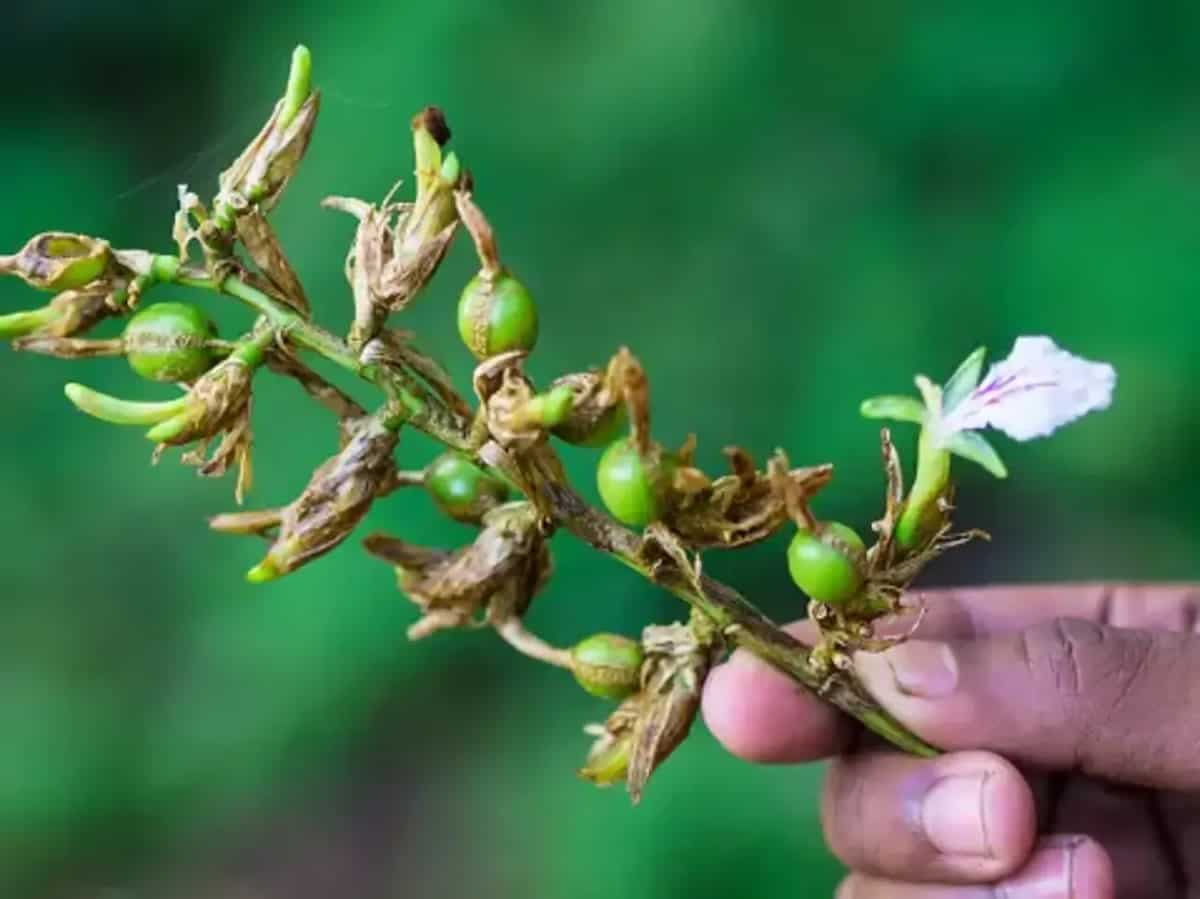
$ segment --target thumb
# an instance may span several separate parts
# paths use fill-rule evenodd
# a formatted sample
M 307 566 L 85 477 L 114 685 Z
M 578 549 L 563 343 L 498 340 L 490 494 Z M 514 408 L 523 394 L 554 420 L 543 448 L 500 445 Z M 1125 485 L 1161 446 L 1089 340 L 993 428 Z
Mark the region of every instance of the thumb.
M 970 640 L 939 642 L 912 640 L 881 654 L 860 653 L 854 662 L 866 688 L 894 715 L 921 736 L 944 749 L 990 749 L 1015 761 L 1050 770 L 1073 770 L 1130 783 L 1176 789 L 1200 789 L 1200 637 L 1190 633 L 1171 633 L 1115 628 L 1083 620 L 1063 618 L 1043 622 L 1022 631 Z

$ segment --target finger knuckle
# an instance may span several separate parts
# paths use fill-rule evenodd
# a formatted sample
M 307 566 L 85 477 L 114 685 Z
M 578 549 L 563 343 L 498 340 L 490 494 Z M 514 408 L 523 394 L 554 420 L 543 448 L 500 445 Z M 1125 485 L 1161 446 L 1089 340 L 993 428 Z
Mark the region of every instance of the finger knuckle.
M 854 761 L 850 759 L 841 759 L 831 764 L 826 780 L 822 803 L 822 817 L 826 841 L 831 852 L 845 864 L 852 866 L 861 860 L 864 848 L 862 825 L 867 804 L 865 779 L 857 773 Z
M 1022 634 L 1022 656 L 1035 682 L 1051 685 L 1057 698 L 1065 702 L 1069 711 L 1079 708 L 1084 697 L 1093 712 L 1098 704 L 1107 712 L 1115 711 L 1135 695 L 1149 664 L 1154 642 L 1140 631 L 1118 631 L 1087 620 L 1059 618 L 1029 629 Z

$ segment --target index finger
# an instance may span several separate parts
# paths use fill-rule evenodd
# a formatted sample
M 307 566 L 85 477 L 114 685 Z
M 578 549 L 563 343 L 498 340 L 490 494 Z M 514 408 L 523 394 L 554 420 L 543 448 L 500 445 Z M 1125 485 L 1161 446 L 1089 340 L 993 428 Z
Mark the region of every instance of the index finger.
M 922 591 L 917 594 L 928 611 L 916 635 L 926 639 L 953 640 L 1016 632 L 1053 618 L 1080 618 L 1111 626 L 1170 631 L 1196 631 L 1200 602 L 1200 587 L 1191 584 L 1119 585 L 1098 583 L 1071 585 L 996 586 L 948 591 Z M 797 683 L 741 649 L 713 671 L 706 683 L 703 710 L 709 729 L 732 754 L 761 763 L 797 763 L 844 753 L 862 733 L 855 723 Z M 802 621 L 785 628 L 804 642 L 813 643 L 817 634 L 811 622 Z

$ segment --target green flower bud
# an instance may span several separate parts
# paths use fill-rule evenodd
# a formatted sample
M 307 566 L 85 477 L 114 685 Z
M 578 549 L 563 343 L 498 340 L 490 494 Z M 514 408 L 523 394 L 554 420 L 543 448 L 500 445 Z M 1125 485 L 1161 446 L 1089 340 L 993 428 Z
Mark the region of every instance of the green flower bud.
M 930 428 L 922 426 L 918 444 L 918 456 L 916 476 L 896 526 L 895 539 L 900 547 L 911 552 L 918 550 L 927 544 L 947 522 L 947 514 L 938 502 L 950 490 L 950 477 L 951 459 L 949 451 L 936 445 Z
M 91 389 L 76 383 L 68 383 L 64 389 L 65 395 L 76 408 L 88 415 L 113 424 L 143 426 L 156 425 L 188 411 L 191 400 L 186 396 L 171 401 L 159 402 L 137 402 L 120 399 Z
M 252 204 L 268 213 L 275 205 L 298 168 L 308 148 L 318 115 L 320 96 L 311 86 L 311 56 L 306 47 L 299 46 L 294 51 L 284 96 L 277 102 L 272 114 L 261 130 L 229 168 L 220 175 L 220 193 L 214 205 L 214 218 L 219 228 L 230 231 L 239 212 Z
M 645 458 L 638 452 L 631 439 L 622 439 L 611 445 L 601 457 L 597 470 L 597 486 L 603 502 L 613 516 L 623 523 L 635 527 L 641 527 L 660 518 L 664 511 L 666 490 L 677 462 L 656 445 L 652 446 L 650 458 Z
M 14 256 L 0 257 L 0 274 L 14 274 L 28 284 L 37 288 L 56 292 L 81 288 L 104 275 L 113 259 L 108 242 L 87 236 L 60 232 L 49 232 L 34 237 Z
M 508 486 L 501 480 L 491 475 L 456 452 L 447 452 L 438 457 L 426 470 L 424 484 L 438 506 L 445 514 L 456 520 L 468 523 L 478 523 L 487 512 L 505 502 L 509 494 Z
M 591 371 L 565 375 L 555 380 L 550 389 L 568 389 L 573 395 L 572 411 L 562 422 L 553 428 L 554 435 L 567 443 L 587 447 L 605 447 L 617 440 L 628 425 L 628 411 L 618 394 L 605 386 L 606 377 L 602 372 Z
M 606 734 L 602 728 L 596 733 L 597 740 L 589 752 L 585 765 L 577 771 L 580 777 L 599 787 L 606 787 L 626 782 L 633 745 L 632 727 L 616 735 Z
M 265 347 L 273 338 L 270 332 L 264 332 L 240 346 L 227 358 L 196 381 L 187 396 L 188 404 L 182 413 L 155 426 L 146 435 L 152 442 L 176 446 L 213 438 L 221 433 L 232 429 L 248 416 L 253 377 L 256 369 L 264 360 Z
M 11 340 L 23 337 L 45 329 L 59 318 L 59 312 L 49 305 L 35 310 L 27 310 L 0 316 L 0 340 Z
M 790 543 L 787 554 L 789 572 L 795 584 L 811 598 L 821 603 L 838 604 L 853 598 L 862 586 L 863 578 L 859 563 L 865 551 L 864 543 L 854 530 L 839 522 L 826 522 L 819 525 L 815 531 L 799 530 Z
M 505 270 L 492 278 L 482 273 L 472 278 L 461 295 L 458 307 L 458 328 L 461 339 L 472 353 L 480 360 L 514 350 L 532 351 L 538 336 L 538 313 L 533 299 L 523 284 Z
M 622 700 L 635 692 L 640 684 L 640 673 L 644 657 L 641 645 L 636 641 L 620 635 L 600 633 L 586 638 L 570 650 L 571 670 L 580 686 L 593 695 L 612 700 Z
M 217 335 L 215 325 L 201 309 L 191 304 L 168 302 L 145 307 L 131 319 L 124 332 L 123 339 L 129 364 L 136 373 L 149 380 L 163 382 L 186 382 L 194 380 L 213 366 L 217 360 L 208 343 Z
M 284 130 L 291 124 L 312 92 L 312 62 L 311 53 L 305 45 L 299 45 L 294 49 L 288 80 L 278 118 L 278 126 Z

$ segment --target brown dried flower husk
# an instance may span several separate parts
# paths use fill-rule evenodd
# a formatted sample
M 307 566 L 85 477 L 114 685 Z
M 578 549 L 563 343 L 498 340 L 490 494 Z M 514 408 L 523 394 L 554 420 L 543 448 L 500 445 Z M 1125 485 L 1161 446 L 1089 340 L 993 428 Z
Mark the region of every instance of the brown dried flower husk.
M 263 579 L 285 575 L 336 548 L 355 530 L 368 513 L 375 499 L 390 488 L 395 472 L 393 453 L 398 441 L 397 433 L 383 424 L 378 417 L 373 416 L 344 424 L 348 439 L 340 451 L 317 468 L 302 494 L 283 509 L 279 517 L 279 534 L 258 570 Z
M 705 476 L 691 465 L 691 446 L 679 452 L 682 464 L 675 474 L 672 498 L 664 522 L 690 549 L 737 548 L 769 538 L 790 519 L 787 503 L 771 473 L 757 470 L 751 454 L 738 447 L 728 447 L 724 451 L 733 473 L 709 482 Z M 782 464 L 782 473 L 791 484 L 791 488 L 807 499 L 814 495 L 832 479 L 833 466 L 825 465 L 788 469 L 784 460 L 771 465 Z
M 297 171 L 309 146 L 320 108 L 320 93 L 314 89 L 286 127 L 280 127 L 279 119 L 284 106 L 283 100 L 279 101 L 264 126 L 233 163 L 219 176 L 220 200 L 236 209 L 253 204 L 265 213 L 270 212 L 278 202 L 288 184 Z
M 532 504 L 521 500 L 496 507 L 482 518 L 483 527 L 473 543 L 454 552 L 425 548 L 381 534 L 373 535 L 364 542 L 368 551 L 396 566 L 399 586 L 422 611 L 424 616 L 408 630 L 410 639 L 420 639 L 442 629 L 501 625 L 511 619 L 523 617 L 537 591 L 548 581 L 552 567 L 548 545 L 542 530 L 540 515 Z

